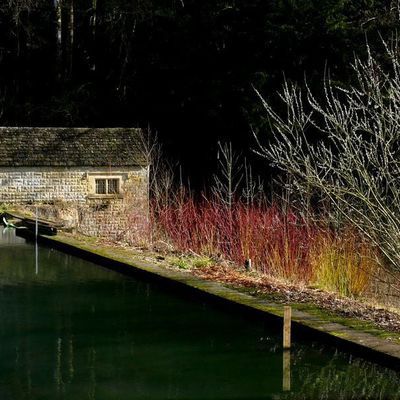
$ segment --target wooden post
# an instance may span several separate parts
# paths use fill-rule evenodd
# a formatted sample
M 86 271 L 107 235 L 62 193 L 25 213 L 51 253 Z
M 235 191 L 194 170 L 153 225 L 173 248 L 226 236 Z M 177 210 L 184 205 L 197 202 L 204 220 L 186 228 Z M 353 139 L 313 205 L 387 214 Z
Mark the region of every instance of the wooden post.
M 284 309 L 284 317 L 283 338 L 283 349 L 285 350 L 290 349 L 291 345 L 291 317 L 292 311 L 290 306 L 285 306 Z
M 249 257 L 249 259 L 245 260 L 245 268 L 247 271 L 251 271 L 252 269 L 252 261 Z
M 36 206 L 36 212 L 35 227 L 35 236 L 37 242 L 38 232 L 38 206 Z
M 36 212 L 35 231 L 35 269 L 36 275 L 38 274 L 39 270 L 38 251 L 39 251 L 38 248 L 38 206 L 36 206 Z
M 289 349 L 285 350 L 283 350 L 283 373 L 282 390 L 285 391 L 290 391 L 291 389 L 291 354 Z

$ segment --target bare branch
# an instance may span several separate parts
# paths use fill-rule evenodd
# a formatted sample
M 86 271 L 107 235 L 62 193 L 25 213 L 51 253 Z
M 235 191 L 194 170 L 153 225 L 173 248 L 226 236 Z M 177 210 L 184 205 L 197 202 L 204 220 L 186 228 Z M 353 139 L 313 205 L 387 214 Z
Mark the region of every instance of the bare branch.
M 284 115 L 279 114 L 260 95 L 270 124 L 270 131 L 266 143 L 257 137 L 258 148 L 257 153 L 268 159 L 272 164 L 292 177 L 294 187 L 304 193 L 311 190 L 320 194 L 321 198 L 328 199 L 334 210 L 354 225 L 379 248 L 391 266 L 400 272 L 400 70 L 399 41 L 396 36 L 390 42 L 382 41 L 390 67 L 385 66 L 375 59 L 367 44 L 368 56 L 364 59 L 356 57 L 352 66 L 357 78 L 356 83 L 348 89 L 335 86 L 327 75 L 324 84 L 324 99 L 320 102 L 308 87 L 303 91 L 286 81 L 279 97 L 287 110 Z M 313 135 L 312 141 L 309 132 Z

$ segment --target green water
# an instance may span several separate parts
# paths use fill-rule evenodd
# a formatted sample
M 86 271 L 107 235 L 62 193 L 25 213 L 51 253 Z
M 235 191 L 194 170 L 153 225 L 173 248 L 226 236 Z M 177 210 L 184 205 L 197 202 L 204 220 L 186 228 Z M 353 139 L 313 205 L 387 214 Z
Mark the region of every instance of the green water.
M 233 311 L 226 311 L 203 301 L 180 294 L 156 284 L 125 277 L 91 263 L 48 248 L 39 247 L 37 259 L 35 247 L 6 231 L 0 238 L 0 399 L 274 399 L 341 399 L 376 399 L 399 398 L 400 379 L 397 373 L 321 344 L 309 342 L 295 343 L 291 356 L 291 391 L 282 391 L 282 354 L 280 334 L 265 322 L 251 319 Z

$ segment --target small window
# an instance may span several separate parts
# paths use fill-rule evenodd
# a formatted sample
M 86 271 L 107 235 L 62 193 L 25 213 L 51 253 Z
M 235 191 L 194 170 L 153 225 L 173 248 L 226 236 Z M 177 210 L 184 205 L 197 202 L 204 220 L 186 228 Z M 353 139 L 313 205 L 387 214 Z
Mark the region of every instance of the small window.
M 119 179 L 95 179 L 95 186 L 96 194 L 104 195 L 109 194 L 119 194 L 120 189 L 119 184 Z

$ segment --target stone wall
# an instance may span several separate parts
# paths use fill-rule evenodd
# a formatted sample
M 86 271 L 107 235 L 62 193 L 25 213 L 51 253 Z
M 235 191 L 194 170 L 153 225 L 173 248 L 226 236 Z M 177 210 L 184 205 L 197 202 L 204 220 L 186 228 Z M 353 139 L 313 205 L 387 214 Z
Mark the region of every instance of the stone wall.
M 71 169 L 58 168 L 54 169 L 46 168 L 33 168 L 29 169 L 17 168 L 13 169 L 9 168 L 0 168 L 0 201 L 6 203 L 40 202 L 53 200 L 58 201 L 64 201 L 85 202 L 86 196 L 88 191 L 86 171 L 75 168 Z
M 27 169 L 17 168 L 0 168 L 0 202 L 16 205 L 22 205 L 32 211 L 39 205 L 39 217 L 54 220 L 62 220 L 66 226 L 86 235 L 107 237 L 113 239 L 126 239 L 132 241 L 136 241 L 148 226 L 148 168 L 136 168 L 31 168 Z M 121 177 L 121 195 L 109 196 L 100 196 L 95 194 L 93 184 L 95 177 L 100 176 Z
M 94 236 L 101 236 L 116 239 L 124 239 L 132 242 L 137 243 L 142 235 L 145 235 L 148 227 L 148 186 L 147 169 L 140 172 L 129 172 L 126 180 L 124 184 L 124 196 L 121 198 L 89 198 L 85 204 L 80 204 L 78 208 L 79 219 L 79 231 L 87 235 Z

